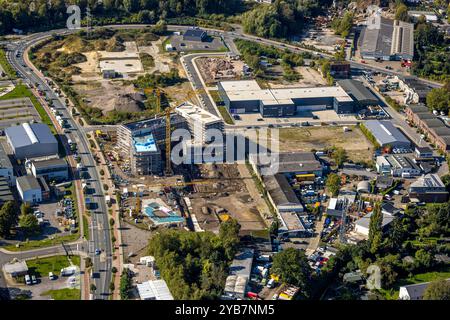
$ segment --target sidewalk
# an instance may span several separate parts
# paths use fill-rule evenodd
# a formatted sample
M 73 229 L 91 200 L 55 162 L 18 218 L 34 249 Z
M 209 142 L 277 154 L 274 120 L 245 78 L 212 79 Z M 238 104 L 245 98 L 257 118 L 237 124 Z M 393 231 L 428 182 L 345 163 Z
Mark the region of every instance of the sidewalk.
M 112 211 L 110 216 L 114 219 L 115 223 L 114 224 L 113 234 L 116 239 L 116 243 L 112 243 L 113 249 L 113 257 L 117 257 L 112 259 L 112 266 L 117 269 L 117 273 L 113 275 L 115 288 L 112 299 L 115 300 L 120 300 L 119 290 L 120 284 L 120 276 L 122 272 L 124 258 L 123 254 L 122 239 L 122 235 L 120 231 L 121 224 L 120 223 L 119 209 L 119 205 L 116 201 L 109 207 Z M 103 170 L 105 174 L 103 176 L 99 174 L 102 184 L 108 184 L 108 191 L 105 190 L 105 195 L 109 195 L 113 201 L 115 198 L 114 194 L 115 188 L 108 166 L 106 164 L 106 160 L 103 153 L 99 148 L 98 141 L 94 139 L 96 147 L 94 151 L 96 156 L 100 159 L 100 165 L 97 165 L 96 167 L 98 171 Z

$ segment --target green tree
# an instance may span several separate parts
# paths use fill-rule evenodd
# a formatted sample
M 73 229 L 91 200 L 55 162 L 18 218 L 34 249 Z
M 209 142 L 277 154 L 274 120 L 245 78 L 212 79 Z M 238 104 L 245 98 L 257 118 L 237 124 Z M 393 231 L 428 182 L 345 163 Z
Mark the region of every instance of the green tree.
M 167 30 L 167 23 L 163 20 L 159 20 L 153 28 L 151 29 L 153 33 L 154 33 L 158 35 L 162 35 L 166 34 Z
M 347 155 L 346 150 L 341 147 L 336 147 L 338 148 L 334 148 L 332 152 L 332 157 L 338 167 L 341 167 L 346 160 L 347 162 Z
M 380 249 L 382 240 L 382 225 L 383 215 L 380 203 L 376 203 L 374 207 L 372 215 L 370 216 L 369 229 L 369 233 L 368 240 L 370 248 L 370 253 L 375 254 Z
M 14 202 L 10 201 L 9 201 L 4 204 L 0 210 L 0 236 L 5 237 L 9 236 L 12 228 L 16 225 L 18 220 L 18 216 Z
M 302 290 L 303 294 L 308 295 L 311 276 L 311 269 L 308 263 L 307 257 L 303 251 L 292 248 L 288 248 L 274 255 L 273 259 L 272 272 L 280 277 L 282 281 L 299 287 Z
M 427 95 L 426 98 L 427 106 L 432 110 L 442 111 L 446 113 L 447 114 L 449 114 L 450 102 L 450 91 L 447 87 L 439 88 L 435 88 L 430 91 Z
M 25 233 L 29 234 L 33 234 L 38 232 L 39 230 L 39 225 L 38 220 L 35 215 L 31 214 L 21 214 L 19 218 L 19 226 Z
M 21 215 L 33 214 L 33 210 L 31 206 L 27 203 L 22 203 L 21 208 Z
M 236 219 L 231 219 L 231 218 L 220 225 L 219 237 L 225 249 L 225 253 L 228 259 L 232 259 L 234 256 L 238 245 L 240 240 L 239 237 L 239 232 L 241 227 L 239 223 L 238 223 Z
M 396 7 L 395 19 L 398 20 L 405 21 L 409 21 L 408 11 L 408 7 L 404 4 L 401 4 Z
M 95 284 L 91 283 L 90 288 L 90 292 L 93 293 L 97 290 L 97 286 L 96 288 Z
M 332 173 L 328 175 L 326 182 L 326 186 L 328 190 L 331 194 L 333 196 L 337 196 L 339 191 L 341 182 L 341 179 L 338 174 Z
M 132 287 L 132 282 L 131 284 L 132 279 L 131 272 L 129 269 L 125 268 L 122 273 L 120 280 L 120 289 L 119 287 L 120 292 L 120 296 L 121 300 L 127 300 L 129 299 L 130 291 Z
M 438 280 L 431 282 L 425 290 L 423 298 L 425 300 L 450 300 L 450 282 L 444 279 L 445 280 Z
M 434 255 L 430 252 L 423 249 L 419 249 L 415 254 L 415 262 L 417 263 L 418 267 L 425 269 L 425 270 L 430 268 L 433 264 L 434 260 Z
M 353 13 L 349 11 L 346 11 L 344 15 L 342 17 L 338 17 L 332 21 L 331 27 L 335 32 L 336 34 L 340 35 L 344 38 L 346 38 L 349 34 L 353 24 Z

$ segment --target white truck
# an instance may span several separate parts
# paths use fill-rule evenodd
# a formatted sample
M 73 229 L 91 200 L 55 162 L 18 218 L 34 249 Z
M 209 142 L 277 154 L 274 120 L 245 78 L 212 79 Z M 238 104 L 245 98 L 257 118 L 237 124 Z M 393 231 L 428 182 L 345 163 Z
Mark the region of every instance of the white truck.
M 61 276 L 70 276 L 76 273 L 77 269 L 75 266 L 70 266 L 72 267 L 68 267 L 61 269 Z

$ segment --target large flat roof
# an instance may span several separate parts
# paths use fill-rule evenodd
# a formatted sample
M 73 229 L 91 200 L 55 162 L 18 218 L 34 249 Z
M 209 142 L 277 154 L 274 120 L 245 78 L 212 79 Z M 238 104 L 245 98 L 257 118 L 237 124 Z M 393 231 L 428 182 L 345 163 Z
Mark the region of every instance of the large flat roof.
M 395 127 L 390 121 L 368 120 L 364 124 L 370 131 L 381 145 L 386 145 L 395 142 L 399 142 L 410 143 L 410 142 L 400 130 Z
M 33 176 L 27 176 L 29 175 L 25 176 L 18 177 L 16 181 L 19 186 L 20 184 L 21 189 L 24 191 L 37 189 L 41 189 L 41 187 L 37 179 Z
M 413 56 L 414 52 L 414 40 L 413 36 L 414 28 L 413 24 L 401 21 L 387 19 L 378 14 L 375 14 L 367 19 L 365 28 L 363 30 L 360 41 L 361 51 L 367 53 L 371 53 L 386 56 L 390 56 L 398 54 L 402 55 L 404 54 Z
M 9 127 L 5 129 L 5 133 L 9 138 L 14 147 L 14 148 L 18 148 L 38 143 L 53 143 L 58 144 L 50 129 L 46 124 L 38 123 L 34 124 L 24 123 L 18 126 Z
M 297 205 L 302 205 L 289 183 L 286 177 L 282 174 L 277 174 L 273 176 L 264 176 L 264 183 L 266 187 L 267 191 L 276 205 L 286 205 L 290 204 Z
M 293 88 L 271 89 L 262 89 L 255 80 L 239 80 L 237 81 L 224 81 L 220 83 L 230 101 L 249 101 L 260 100 L 264 105 L 289 104 L 294 104 L 293 98 L 294 99 L 326 97 L 334 98 L 340 102 L 351 102 L 354 100 L 339 86 L 316 87 L 306 88 Z
M 198 121 L 200 123 L 206 125 L 210 125 L 210 124 L 222 122 L 222 119 L 206 110 L 192 104 L 188 103 L 184 103 L 176 108 L 175 111 L 184 118 L 188 120 Z
M 65 159 L 48 159 L 50 160 L 37 161 L 33 161 L 33 165 L 36 169 L 40 168 L 55 167 L 55 166 L 68 167 L 68 165 Z
M 137 287 L 141 300 L 174 300 L 174 299 L 165 281 L 163 280 L 150 280 L 143 283 L 137 285 Z
M 13 167 L 13 166 L 2 144 L 0 142 L 0 168 L 8 168 L 12 169 Z
M 358 101 L 365 101 L 378 102 L 378 98 L 367 88 L 359 81 L 348 79 L 344 80 L 342 80 L 337 82 L 339 86 L 341 86 L 348 94 L 352 96 Z
M 424 187 L 429 188 L 441 188 L 445 190 L 445 185 L 437 174 L 428 174 L 420 177 L 414 182 L 410 185 L 410 188 L 420 188 Z
M 254 250 L 255 249 L 247 248 L 238 252 L 235 256 L 229 268 L 229 275 L 243 276 L 249 278 L 251 273 L 252 266 L 254 254 Z

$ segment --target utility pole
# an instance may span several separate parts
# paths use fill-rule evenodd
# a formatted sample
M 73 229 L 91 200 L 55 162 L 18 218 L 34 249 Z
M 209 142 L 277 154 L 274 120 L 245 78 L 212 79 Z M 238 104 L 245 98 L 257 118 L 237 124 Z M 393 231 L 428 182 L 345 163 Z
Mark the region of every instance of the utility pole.
M 86 24 L 87 34 L 87 38 L 90 39 L 92 34 L 92 15 L 91 10 L 88 5 L 86 8 Z

